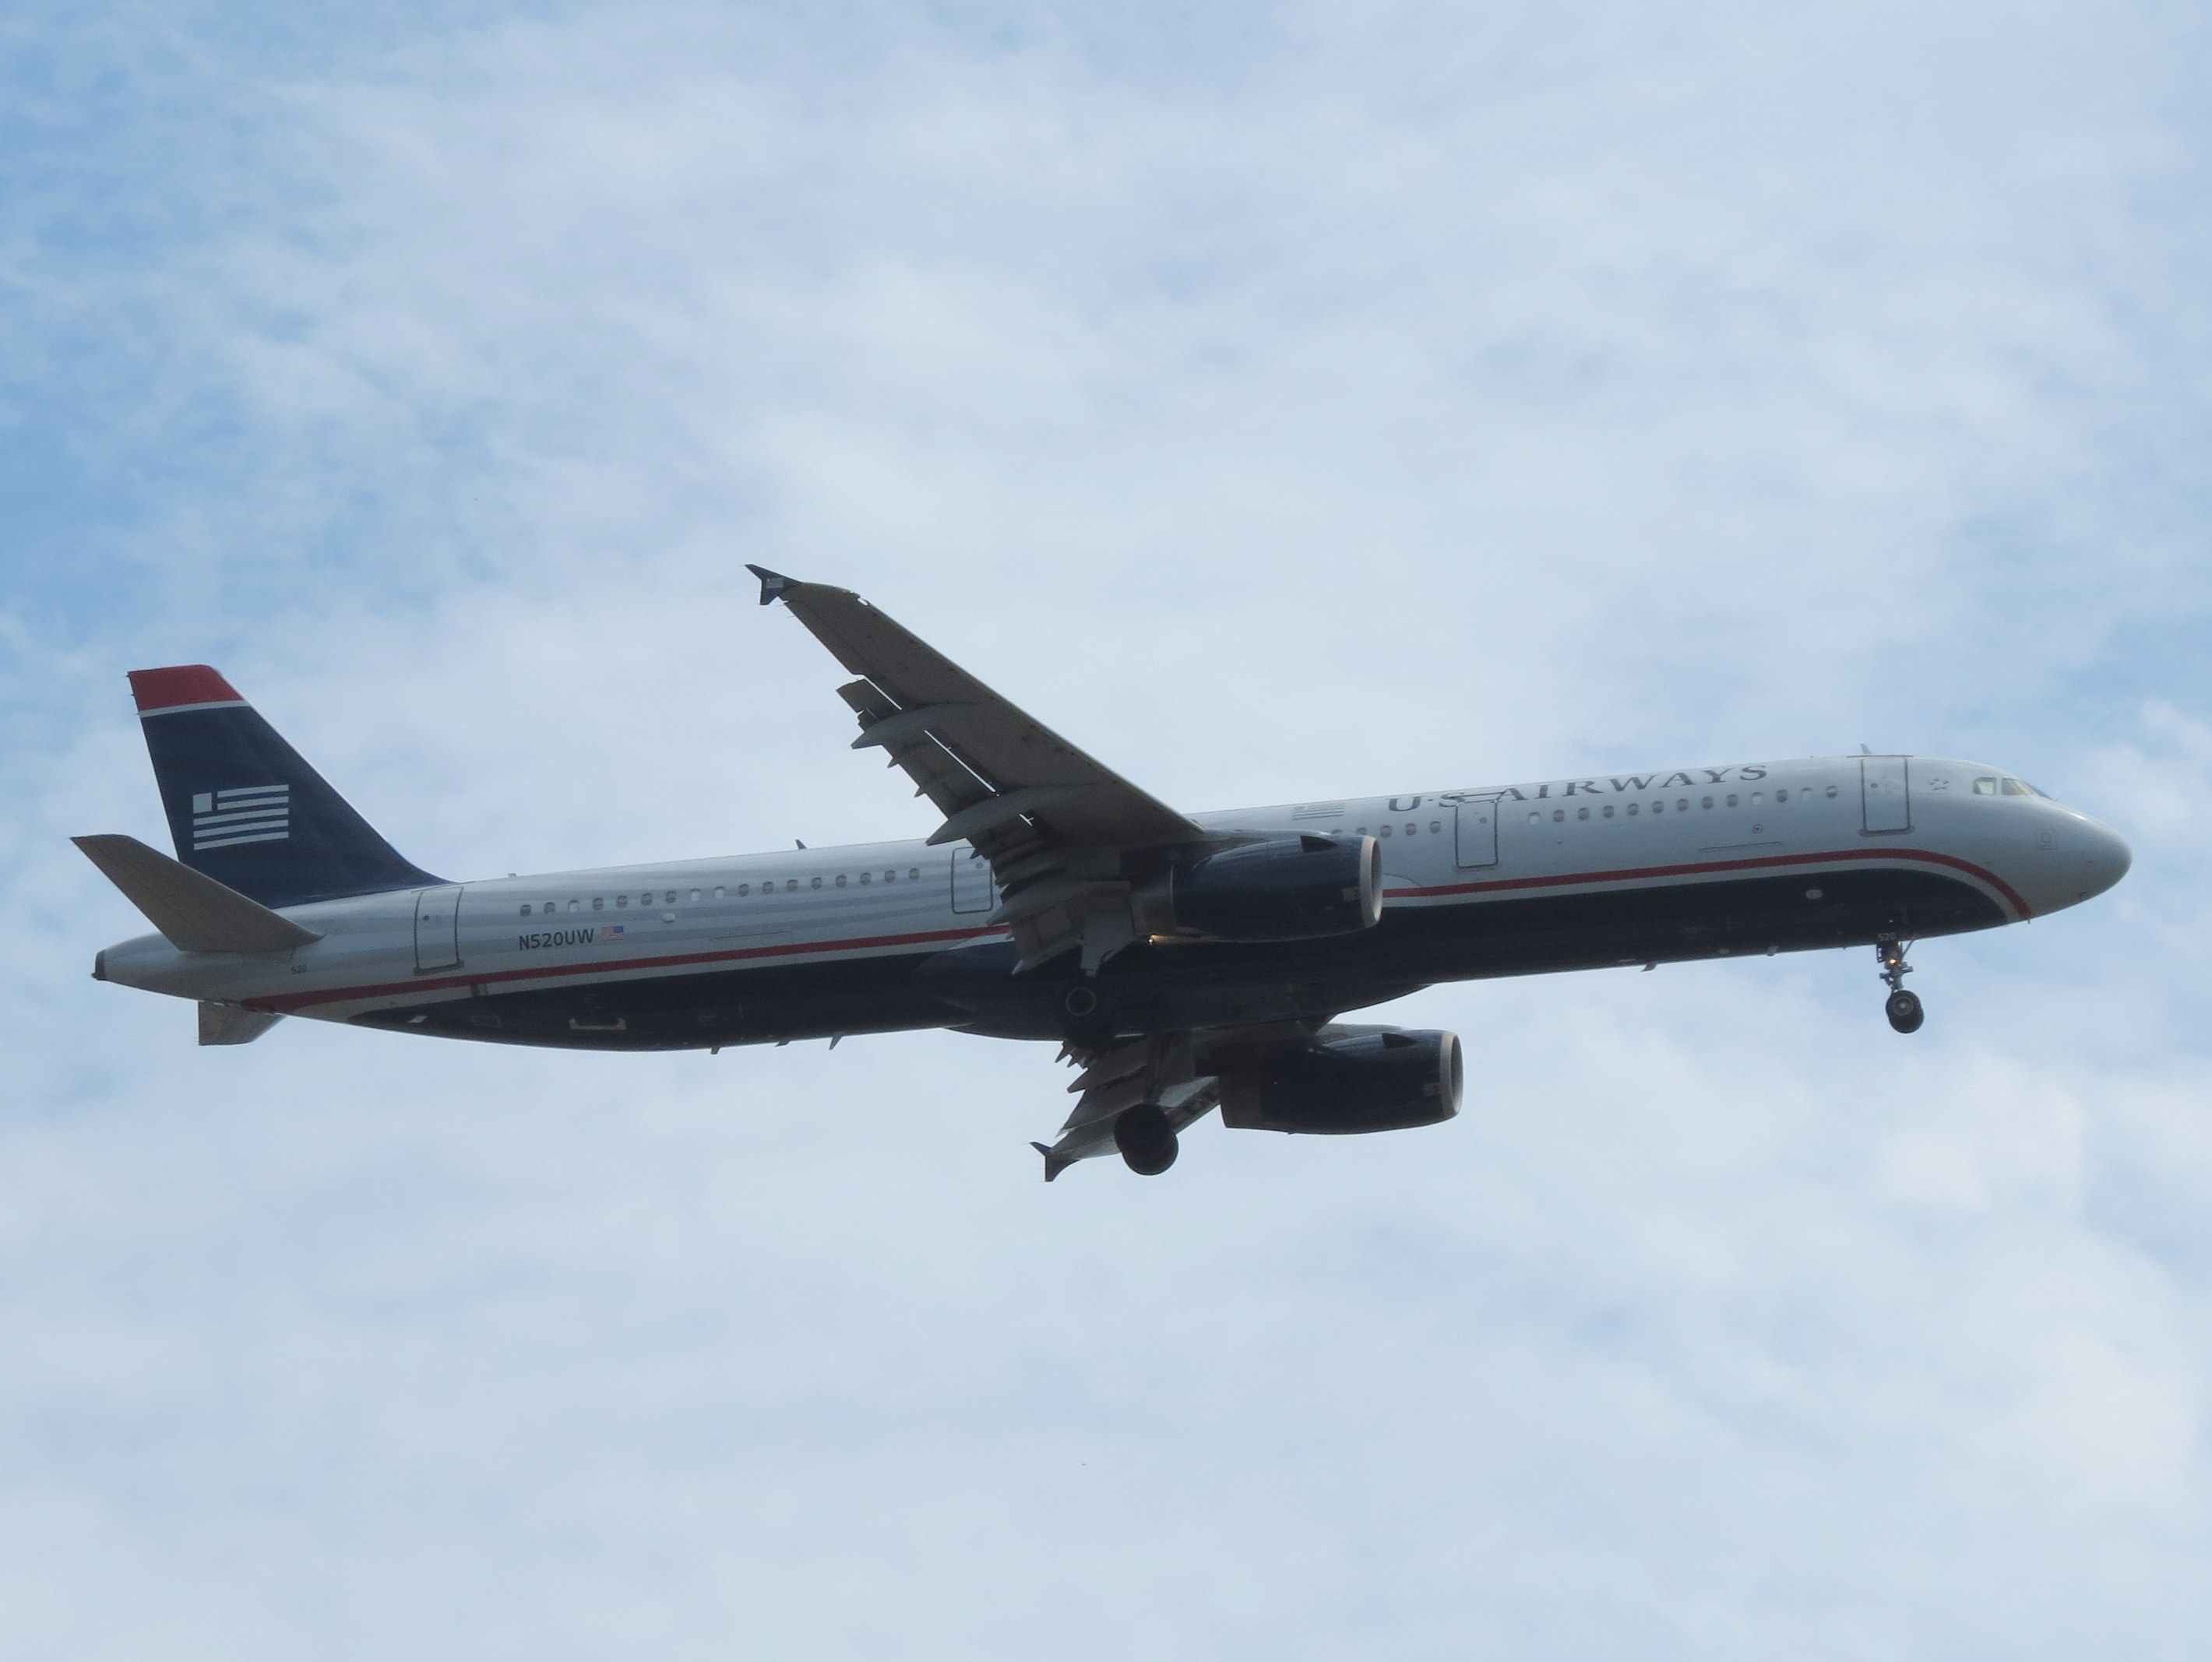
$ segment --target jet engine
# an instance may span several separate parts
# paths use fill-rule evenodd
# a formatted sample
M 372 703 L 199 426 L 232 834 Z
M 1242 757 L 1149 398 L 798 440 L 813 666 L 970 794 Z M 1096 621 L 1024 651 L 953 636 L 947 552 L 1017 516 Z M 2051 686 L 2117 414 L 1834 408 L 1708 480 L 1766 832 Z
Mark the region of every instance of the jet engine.
M 1229 1127 L 1311 1134 L 1353 1134 L 1404 1129 L 1440 1123 L 1456 1114 L 1462 1095 L 1463 1067 L 1460 1041 L 1449 1032 L 1332 1027 L 1322 1030 L 1310 1046 L 1218 1077 L 1222 1119 Z
M 1224 943 L 1269 943 L 1356 933 L 1376 925 L 1382 913 L 1380 846 L 1373 838 L 1305 834 L 1267 839 L 1184 858 L 1175 864 L 1152 897 L 1169 931 Z

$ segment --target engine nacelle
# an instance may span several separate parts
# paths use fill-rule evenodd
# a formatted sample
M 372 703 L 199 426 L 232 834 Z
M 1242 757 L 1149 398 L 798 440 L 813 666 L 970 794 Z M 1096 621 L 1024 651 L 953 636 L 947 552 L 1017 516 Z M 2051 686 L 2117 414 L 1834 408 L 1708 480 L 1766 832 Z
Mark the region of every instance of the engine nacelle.
M 1307 939 L 1359 932 L 1380 921 L 1382 901 L 1379 843 L 1375 840 L 1305 834 L 1268 839 L 1183 858 L 1170 868 L 1162 898 L 1166 923 L 1173 931 L 1224 943 L 1261 943 Z
M 1450 1032 L 1339 1028 L 1325 1030 L 1311 1046 L 1253 1068 L 1220 1076 L 1222 1121 L 1232 1128 L 1315 1134 L 1357 1134 L 1417 1127 L 1449 1120 L 1458 1110 L 1463 1083 L 1463 1065 L 1459 1040 Z

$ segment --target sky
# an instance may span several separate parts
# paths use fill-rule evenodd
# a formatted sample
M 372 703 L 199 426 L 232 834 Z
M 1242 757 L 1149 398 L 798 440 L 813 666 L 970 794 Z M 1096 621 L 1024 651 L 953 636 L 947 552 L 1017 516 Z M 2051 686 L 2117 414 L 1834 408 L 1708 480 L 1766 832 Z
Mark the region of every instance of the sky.
M 273 6 L 25 1 L 0 21 L 0 897 L 15 925 L 0 1002 L 0 1658 L 846 1657 L 2195 1658 L 2212 1645 L 2212 20 L 2181 3 L 1439 3 Z M 1194 1130 L 1162 1180 L 1093 1162 L 1046 1188 L 1030 1148 L 1066 1111 L 1049 1049 L 937 1033 L 665 1058 L 547 1054 L 287 1022 L 248 1048 L 196 1050 L 188 1008 L 88 980 L 93 951 L 141 925 L 66 838 L 162 831 L 123 671 L 214 662 L 412 859 L 458 877 L 925 834 L 927 806 L 851 751 L 836 666 L 789 617 L 756 608 L 748 561 L 856 589 L 1112 767 L 1186 810 L 1856 749 L 1960 755 L 2015 771 L 2129 837 L 2135 871 L 2093 906 L 1915 952 L 1926 1028 L 1890 1033 L 1869 954 L 1434 987 L 1381 1016 L 1462 1035 L 1469 1090 L 1448 1126 L 1349 1140 Z

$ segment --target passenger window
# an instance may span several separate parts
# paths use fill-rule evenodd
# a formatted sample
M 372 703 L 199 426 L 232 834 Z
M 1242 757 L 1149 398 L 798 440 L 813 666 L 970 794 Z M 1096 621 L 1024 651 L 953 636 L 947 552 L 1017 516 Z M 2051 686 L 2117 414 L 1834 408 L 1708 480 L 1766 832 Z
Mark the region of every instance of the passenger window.
M 1406 834 L 1410 835 L 1416 834 L 1418 828 L 1415 822 L 1407 822 L 1404 828 Z
M 817 890 L 820 889 L 823 884 L 821 877 L 817 876 L 811 878 L 811 889 Z
M 627 893 L 616 896 L 616 905 L 618 909 L 627 908 L 629 899 Z
M 1826 789 L 1825 793 L 1826 797 L 1832 799 L 1836 798 L 1838 793 L 1838 786 L 1830 784 Z
M 740 897 L 750 896 L 750 885 L 746 883 L 741 883 L 737 889 Z M 717 897 L 720 897 L 721 890 L 718 889 L 716 892 Z
M 1729 793 L 1726 798 L 1726 805 L 1731 809 L 1739 806 L 1739 796 L 1735 793 Z
M 696 904 L 702 901 L 702 891 L 695 887 L 689 891 L 689 899 L 690 902 Z
M 1441 834 L 1441 821 L 1432 821 L 1430 825 L 1429 829 L 1431 834 Z
M 1565 818 L 1565 810 L 1562 809 L 1558 809 L 1553 811 L 1553 818 L 1554 822 L 1564 822 Z
M 910 880 L 919 880 L 921 875 L 919 866 L 910 867 L 908 876 Z
M 1765 798 L 1763 792 L 1754 792 L 1752 795 L 1751 801 L 1753 807 L 1763 806 Z
M 580 910 L 579 901 L 574 898 L 568 901 L 567 908 L 569 913 L 575 913 Z
M 1609 819 L 1614 816 L 1614 806 L 1607 804 L 1601 810 L 1602 817 Z
M 1589 817 L 1589 810 L 1587 805 L 1578 807 L 1577 813 L 1577 821 L 1588 821 Z
M 1701 798 L 1701 806 L 1703 810 L 1711 810 L 1714 806 L 1714 798 L 1710 796 Z
M 1394 832 L 1394 827 L 1389 824 L 1383 824 L 1379 828 L 1379 834 L 1383 837 L 1388 837 L 1392 835 Z
M 1790 793 L 1786 788 L 1777 790 L 1776 796 L 1777 805 L 1787 804 L 1790 798 Z
M 1973 794 L 1985 796 L 1997 794 L 1998 782 L 1994 777 L 1984 776 L 1976 779 L 1973 785 Z
M 605 901 L 603 897 L 594 896 L 592 901 L 592 909 L 596 912 L 604 909 Z
M 859 876 L 859 882 L 863 887 L 870 884 L 872 874 L 868 871 L 863 871 Z
M 887 869 L 884 873 L 884 881 L 887 884 L 896 882 L 896 874 L 895 870 Z
M 1655 814 L 1663 813 L 1665 807 L 1664 800 L 1656 800 L 1651 805 L 1651 811 Z
M 1528 815 L 1528 823 L 1532 826 L 1540 825 L 1541 817 L 1540 811 L 1531 810 Z
M 1629 816 L 1636 816 L 1639 811 L 1639 804 L 1631 803 L 1626 805 L 1626 812 Z
M 835 877 L 835 887 L 841 888 L 847 886 L 848 880 L 846 875 L 841 873 Z
M 1688 798 L 1678 798 L 1675 805 L 1677 812 L 1688 812 L 1690 805 Z
M 672 905 L 676 903 L 678 897 L 678 892 L 674 890 L 669 890 L 665 892 L 664 905 Z M 696 899 L 696 891 L 693 891 L 693 897 Z
M 785 889 L 787 893 L 796 893 L 799 887 L 798 880 L 794 878 L 787 880 Z
M 714 899 L 718 901 L 724 899 L 726 895 L 726 891 L 723 886 L 716 886 L 713 892 Z
M 531 904 L 526 902 L 520 906 L 520 915 L 526 917 L 532 915 L 532 908 Z

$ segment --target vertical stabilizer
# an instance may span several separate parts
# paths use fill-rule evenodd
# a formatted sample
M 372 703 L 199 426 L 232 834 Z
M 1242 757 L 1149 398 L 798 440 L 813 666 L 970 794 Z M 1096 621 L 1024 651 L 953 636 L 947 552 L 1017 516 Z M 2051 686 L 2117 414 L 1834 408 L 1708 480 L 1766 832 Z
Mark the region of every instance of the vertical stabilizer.
M 434 884 L 442 882 L 404 860 L 212 667 L 185 665 L 131 671 L 129 676 L 179 861 L 265 907 L 280 907 L 337 897 Z

